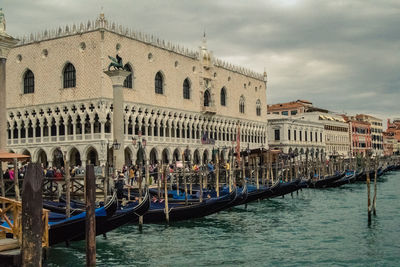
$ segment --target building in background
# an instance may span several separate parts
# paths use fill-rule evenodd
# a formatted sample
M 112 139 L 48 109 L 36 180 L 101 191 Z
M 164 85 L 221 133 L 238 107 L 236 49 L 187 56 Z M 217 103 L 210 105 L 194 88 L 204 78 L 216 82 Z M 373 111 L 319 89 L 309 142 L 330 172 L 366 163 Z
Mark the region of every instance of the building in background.
M 296 155 L 300 158 L 304 158 L 305 156 L 322 158 L 322 156 L 326 154 L 325 146 L 324 125 L 321 121 L 314 121 L 305 119 L 305 117 L 300 115 L 291 117 L 279 115 L 268 115 L 268 141 L 270 149 L 277 149 L 282 151 L 282 152 Z
M 213 147 L 218 148 L 232 147 L 239 138 L 242 147 L 256 148 L 267 144 L 266 111 L 266 75 L 235 66 L 218 59 L 208 50 L 205 37 L 199 51 L 191 51 L 181 46 L 111 23 L 101 14 L 97 20 L 61 28 L 57 31 L 49 30 L 23 37 L 18 45 L 10 51 L 7 67 L 7 112 L 8 132 L 7 149 L 31 155 L 33 161 L 51 165 L 61 165 L 64 157 L 73 165 L 84 165 L 88 162 L 102 166 L 111 155 L 106 152 L 114 140 L 112 131 L 113 93 L 111 81 L 104 72 L 110 62 L 108 56 L 115 57 L 116 52 L 123 59 L 125 68 L 132 73 L 124 81 L 123 102 L 118 104 L 124 107 L 124 126 L 125 139 L 120 146 L 125 152 L 125 161 L 128 165 L 137 159 L 139 150 L 145 160 L 168 162 L 181 159 L 183 152 L 188 152 L 188 157 L 196 163 L 211 161 Z M 133 142 L 133 138 L 145 138 L 147 146 L 142 150 Z M 220 149 L 221 156 L 226 159 L 229 149 Z
M 349 125 L 344 119 L 341 115 L 331 113 L 315 112 L 308 112 L 301 115 L 306 120 L 310 121 L 319 122 L 323 124 L 324 128 L 324 134 L 326 150 L 326 157 L 328 158 L 332 156 L 341 156 L 346 158 L 350 156 L 350 142 Z
M 394 145 L 394 149 L 393 153 L 396 154 L 400 154 L 400 118 L 397 118 L 392 121 L 394 122 L 390 122 L 390 119 L 387 120 L 387 128 L 386 132 L 391 134 L 395 139 L 396 141 Z
M 395 152 L 395 148 L 398 142 L 397 141 L 393 133 L 389 132 L 383 132 L 383 140 L 384 156 L 392 156 Z
M 368 151 L 371 151 L 372 147 L 371 129 L 371 125 L 369 122 L 363 121 L 355 116 L 351 116 L 343 115 L 343 117 L 349 124 L 351 142 L 350 145 L 351 154 L 354 156 L 361 155 L 366 156 Z
M 267 106 L 267 114 L 273 115 L 277 115 L 294 116 L 300 114 L 302 114 L 308 112 L 319 112 L 328 113 L 328 110 L 316 107 L 312 105 L 312 102 L 305 100 L 296 100 L 298 101 L 294 101 L 285 103 L 272 104 Z
M 400 141 L 400 118 L 396 118 L 398 119 L 394 119 L 393 122 L 390 122 L 390 119 L 387 120 L 387 128 L 386 132 L 391 133 L 393 133 L 393 135 L 399 143 Z
M 371 127 L 371 131 L 372 149 L 372 153 L 379 156 L 383 155 L 383 136 L 382 131 L 383 133 L 383 122 L 381 119 L 374 117 L 370 115 L 363 114 L 359 114 L 355 117 L 359 120 L 364 121 L 370 123 Z

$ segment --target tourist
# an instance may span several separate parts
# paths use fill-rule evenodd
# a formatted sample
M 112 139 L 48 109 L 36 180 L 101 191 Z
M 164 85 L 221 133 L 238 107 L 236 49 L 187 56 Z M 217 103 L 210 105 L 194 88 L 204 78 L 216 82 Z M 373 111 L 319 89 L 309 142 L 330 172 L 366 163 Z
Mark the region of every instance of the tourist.
M 9 170 L 10 169 L 6 169 L 5 173 L 3 174 L 3 178 L 6 179 L 10 179 Z
M 55 175 L 54 175 L 57 181 L 58 180 L 62 180 L 63 175 L 62 174 L 60 170 L 58 168 L 55 172 Z
M 129 183 L 132 187 L 135 177 L 135 173 L 134 166 L 131 166 L 129 169 Z
M 46 172 L 46 175 L 44 175 L 48 178 L 53 178 L 54 177 L 54 173 L 52 168 L 50 167 L 49 167 Z
M 121 200 L 122 199 L 124 198 L 124 176 L 123 174 L 119 172 L 118 177 L 118 178 L 115 183 L 115 187 L 117 192 L 117 198 Z
M 9 172 L 9 176 L 10 180 L 14 180 L 15 176 L 14 178 L 14 169 L 12 168 L 10 168 Z

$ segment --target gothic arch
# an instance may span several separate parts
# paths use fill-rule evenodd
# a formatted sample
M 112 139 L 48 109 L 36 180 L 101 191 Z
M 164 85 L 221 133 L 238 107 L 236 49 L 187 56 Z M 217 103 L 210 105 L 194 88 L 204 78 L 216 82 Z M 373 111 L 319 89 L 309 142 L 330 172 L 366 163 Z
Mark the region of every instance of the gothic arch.
M 149 159 L 149 163 L 152 164 L 153 164 L 160 161 L 159 156 L 159 155 L 158 151 L 156 147 L 154 147 L 150 150 Z
M 97 150 L 94 146 L 90 145 L 89 145 L 86 150 L 84 154 L 85 159 L 87 163 L 88 164 L 92 164 L 96 166 L 99 166 L 99 155 Z
M 34 155 L 33 160 L 31 161 L 36 162 L 44 165 L 43 166 L 43 167 L 47 167 L 48 163 L 48 157 L 46 151 L 42 148 L 37 148 L 33 155 Z
M 81 152 L 74 146 L 70 147 L 69 148 L 67 151 L 67 159 L 69 160 L 70 164 L 70 166 L 82 166 L 81 156 Z
M 181 154 L 182 156 L 181 150 L 178 146 L 177 149 L 176 147 L 173 153 L 173 157 L 172 158 L 173 162 L 176 161 L 180 161 L 181 159 Z
M 170 158 L 171 152 L 169 148 L 164 148 L 162 152 L 162 154 L 161 159 L 164 164 L 170 163 L 171 161 L 171 156 Z

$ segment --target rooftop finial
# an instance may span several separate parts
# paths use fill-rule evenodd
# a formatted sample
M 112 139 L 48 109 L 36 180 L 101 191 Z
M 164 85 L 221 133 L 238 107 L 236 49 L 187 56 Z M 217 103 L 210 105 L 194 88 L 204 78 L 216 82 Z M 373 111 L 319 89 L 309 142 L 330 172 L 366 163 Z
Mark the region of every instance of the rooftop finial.
M 265 66 L 264 69 L 264 73 L 263 74 L 264 82 L 267 82 L 267 74 Z
M 104 15 L 104 9 L 102 5 L 101 8 L 100 16 L 99 16 L 101 20 L 104 20 L 105 16 Z

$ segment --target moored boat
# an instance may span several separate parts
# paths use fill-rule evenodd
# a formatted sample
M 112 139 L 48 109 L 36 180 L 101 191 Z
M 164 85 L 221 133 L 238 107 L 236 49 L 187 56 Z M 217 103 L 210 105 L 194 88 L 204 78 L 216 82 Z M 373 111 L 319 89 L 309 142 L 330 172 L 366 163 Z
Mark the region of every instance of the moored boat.
M 312 180 L 310 184 L 310 187 L 313 188 L 323 188 L 330 187 L 331 184 L 336 181 L 340 179 L 345 176 L 345 172 L 341 172 L 331 176 L 328 176 L 324 178 L 316 180 Z

